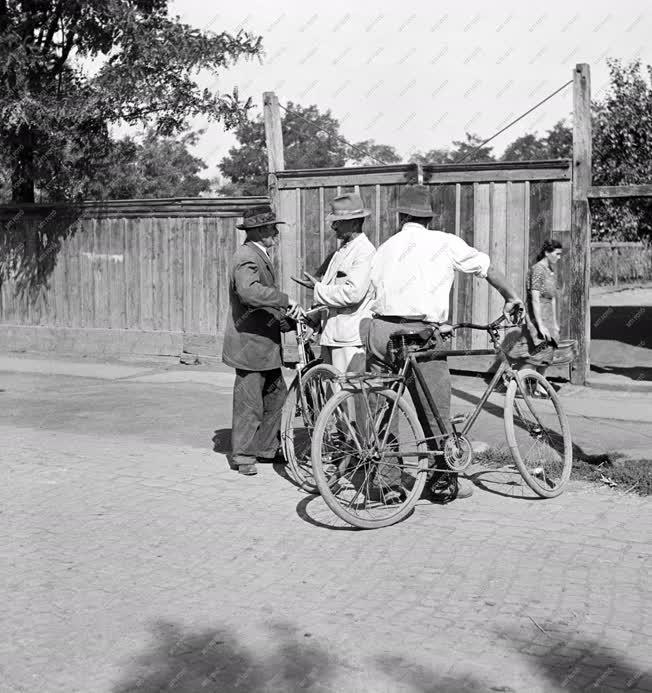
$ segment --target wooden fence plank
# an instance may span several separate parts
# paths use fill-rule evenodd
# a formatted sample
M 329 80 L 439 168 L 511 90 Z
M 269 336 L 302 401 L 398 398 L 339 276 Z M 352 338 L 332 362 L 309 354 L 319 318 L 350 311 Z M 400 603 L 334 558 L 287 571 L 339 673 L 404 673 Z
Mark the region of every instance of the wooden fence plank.
M 128 329 L 141 329 L 141 304 L 140 300 L 142 264 L 140 252 L 142 220 L 124 219 L 123 223 L 125 234 L 125 276 L 127 303 L 126 311 L 127 315 L 126 321 Z
M 460 209 L 459 236 L 470 245 L 474 246 L 474 219 L 475 215 L 474 194 L 474 184 L 463 184 L 460 188 Z M 458 286 L 457 295 L 457 321 L 470 321 L 473 316 L 474 279 L 472 275 L 457 273 L 456 280 Z M 470 330 L 462 330 L 456 336 L 455 347 L 461 349 L 472 349 L 472 334 Z
M 209 269 L 208 280 L 208 300 L 209 304 L 208 317 L 208 329 L 211 334 L 216 334 L 219 318 L 219 307 L 218 288 L 220 283 L 228 284 L 228 274 L 222 275 L 218 273 L 219 236 L 225 234 L 235 235 L 229 219 L 211 219 L 209 224 L 206 238 L 207 242 L 207 249 L 210 254 L 207 264 Z
M 153 218 L 142 219 L 142 223 L 139 226 L 139 237 L 140 243 L 139 250 L 141 261 L 140 289 L 141 321 L 141 329 L 146 330 L 153 330 L 154 309 L 153 308 L 153 263 L 152 232 Z
M 377 247 L 376 239 L 379 233 L 378 220 L 376 214 L 376 193 L 377 187 L 374 185 L 367 185 L 359 188 L 364 207 L 372 212 L 365 220 L 363 229 L 370 241 Z
M 330 224 L 326 222 L 324 232 L 324 244 L 325 254 L 322 260 L 323 263 L 331 254 L 337 250 L 337 240 L 334 232 L 330 226 Z M 325 215 L 327 215 L 330 208 L 330 204 L 333 199 L 338 196 L 337 188 L 324 188 L 324 195 Z
M 560 338 L 567 339 L 570 335 L 570 274 L 571 270 L 570 253 L 571 196 L 571 183 L 555 182 L 553 186 L 552 213 L 553 220 L 552 225 L 552 237 L 560 242 L 563 248 L 561 258 L 555 270 L 557 278 L 557 315 L 560 327 Z
M 434 214 L 433 217 L 432 228 L 449 233 L 455 233 L 455 220 L 456 202 L 455 200 L 456 184 L 443 184 L 439 185 L 430 185 L 431 196 Z
M 525 300 L 525 276 L 527 269 L 527 258 L 526 245 L 529 228 L 526 216 L 526 184 L 508 182 L 506 192 L 507 213 L 506 218 L 507 253 L 506 264 L 506 276 L 516 291 L 520 293 L 521 298 Z
M 80 253 L 82 280 L 81 284 L 82 288 L 82 327 L 91 328 L 94 326 L 94 287 L 93 264 L 94 240 L 94 227 L 97 222 L 93 219 L 89 220 L 84 220 L 81 230 L 80 241 Z
M 164 330 L 169 330 L 170 326 L 169 314 L 170 310 L 169 283 L 169 233 L 170 219 L 161 218 L 153 221 L 153 283 L 154 319 L 155 329 Z
M 398 204 L 399 188 L 395 185 L 381 187 L 380 204 L 381 215 L 380 220 L 380 233 L 379 244 L 383 243 L 397 231 L 398 221 L 397 213 L 394 210 Z
M 70 327 L 81 327 L 82 300 L 81 291 L 81 273 L 80 240 L 82 230 L 82 222 L 77 220 L 74 225 L 66 242 L 65 251 L 67 255 L 67 269 L 68 271 L 66 280 L 68 300 L 68 307 L 69 313 L 67 323 Z
M 507 182 L 491 184 L 493 188 L 491 199 L 490 242 L 490 250 L 489 255 L 493 266 L 498 268 L 500 272 L 506 275 L 507 271 L 508 240 L 507 233 Z M 497 290 L 489 287 L 489 319 L 493 320 L 501 314 L 504 300 Z
M 536 258 L 545 240 L 551 238 L 552 228 L 552 202 L 553 184 L 549 182 L 536 182 L 530 184 L 530 213 L 529 254 L 528 263 L 530 267 L 536 262 Z
M 201 333 L 201 319 L 203 291 L 202 280 L 202 264 L 204 255 L 203 240 L 203 216 L 193 220 L 192 229 L 192 265 L 191 274 L 192 296 L 192 332 L 196 334 Z
M 170 300 L 170 329 L 175 332 L 181 332 L 183 329 L 183 282 L 184 260 L 183 219 L 175 218 L 170 220 L 169 247 L 169 264 L 170 270 L 168 280 L 168 289 Z
M 486 253 L 490 253 L 490 236 L 491 192 L 489 183 L 475 183 L 474 188 L 474 245 L 476 249 Z M 485 279 L 474 277 L 473 302 L 473 322 L 486 323 L 489 319 L 489 306 L 488 285 Z M 480 331 L 474 330 L 472 334 L 472 348 L 488 348 L 488 336 Z
M 306 189 L 301 191 L 301 221 L 300 225 L 302 268 L 314 275 L 320 267 L 323 261 L 321 254 L 321 239 L 320 235 L 321 227 L 319 216 L 320 210 L 319 189 Z M 300 301 L 302 305 L 311 305 L 313 292 L 305 287 L 300 287 Z
M 111 219 L 110 224 L 110 237 L 111 245 L 110 250 L 111 256 L 109 264 L 109 281 L 111 294 L 110 305 L 110 323 L 112 329 L 126 329 L 126 316 L 125 297 L 126 287 L 124 271 L 124 228 L 121 219 Z
M 459 183 L 521 181 L 528 180 L 535 181 L 570 180 L 571 174 L 570 167 L 561 165 L 546 168 L 528 169 L 520 168 L 479 170 L 475 169 L 453 171 L 449 170 L 429 171 L 424 165 L 424 180 L 429 184 L 446 184 Z M 315 170 L 302 175 L 297 171 L 278 172 L 277 177 L 279 190 L 312 187 L 326 187 L 337 186 L 343 188 L 366 185 L 379 184 L 384 186 L 405 184 L 413 181 L 415 172 L 361 172 L 353 173 L 343 170 L 334 175 L 318 175 Z
M 183 331 L 188 334 L 192 333 L 192 235 L 192 220 L 186 218 L 183 222 L 183 322 Z
M 640 197 L 652 197 L 652 184 L 642 184 L 638 185 L 602 186 L 589 186 L 587 196 L 590 199 L 606 199 Z

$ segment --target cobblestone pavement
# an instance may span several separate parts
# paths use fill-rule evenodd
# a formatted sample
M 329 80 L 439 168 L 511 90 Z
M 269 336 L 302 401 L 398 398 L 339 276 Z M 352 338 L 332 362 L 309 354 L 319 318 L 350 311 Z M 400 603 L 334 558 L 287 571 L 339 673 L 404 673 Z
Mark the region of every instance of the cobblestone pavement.
M 338 525 L 319 498 L 303 495 L 282 476 L 282 469 L 265 466 L 257 477 L 243 478 L 230 470 L 224 456 L 211 450 L 206 421 L 213 418 L 218 449 L 223 449 L 227 414 L 210 412 L 210 399 L 227 396 L 196 385 L 104 383 L 77 378 L 35 380 L 25 376 L 3 376 L 2 469 L 2 637 L 0 641 L 0 691 L 82 693 L 262 691 L 652 691 L 652 545 L 652 503 L 647 499 L 577 483 L 557 500 L 535 501 L 514 478 L 487 472 L 475 478 L 480 487 L 472 498 L 443 506 L 423 504 L 404 523 L 384 530 L 358 531 Z

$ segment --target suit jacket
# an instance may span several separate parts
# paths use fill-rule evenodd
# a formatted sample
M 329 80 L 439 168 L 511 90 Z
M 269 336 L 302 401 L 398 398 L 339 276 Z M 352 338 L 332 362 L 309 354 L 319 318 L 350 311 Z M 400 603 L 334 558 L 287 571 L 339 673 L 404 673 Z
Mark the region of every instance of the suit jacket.
M 227 317 L 222 356 L 223 362 L 234 368 L 255 371 L 269 370 L 281 367 L 282 363 L 281 350 L 281 320 L 283 316 L 282 309 L 289 306 L 288 296 L 275 287 L 275 275 L 271 260 L 264 251 L 251 242 L 246 242 L 236 251 L 231 264 L 229 285 L 230 307 Z
M 329 306 L 329 314 L 326 318 L 320 343 L 325 346 L 359 346 L 363 344 L 360 334 L 360 320 L 371 316 L 370 306 L 373 296 L 370 286 L 370 278 L 371 262 L 376 250 L 363 232 L 335 252 L 321 281 L 314 286 L 314 302 Z

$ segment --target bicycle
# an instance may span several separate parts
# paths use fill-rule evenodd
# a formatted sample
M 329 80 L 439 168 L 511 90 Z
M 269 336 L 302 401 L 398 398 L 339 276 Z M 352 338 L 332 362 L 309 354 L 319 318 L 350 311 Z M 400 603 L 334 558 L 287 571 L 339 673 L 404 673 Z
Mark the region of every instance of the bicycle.
M 427 325 L 422 330 L 398 329 L 391 335 L 389 353 L 393 354 L 393 363 L 382 362 L 386 372 L 344 376 L 340 378 L 341 389 L 327 403 L 316 422 L 311 449 L 313 475 L 320 493 L 331 510 L 344 521 L 359 528 L 384 527 L 400 521 L 409 515 L 420 498 L 427 479 L 439 474 L 446 484 L 468 468 L 473 458 L 473 451 L 467 435 L 500 381 L 506 384 L 504 415 L 505 433 L 514 463 L 527 485 L 541 497 L 553 498 L 563 491 L 572 470 L 572 445 L 569 425 L 555 390 L 544 377 L 532 369 L 514 370 L 500 343 L 500 325 L 506 318 L 502 317 L 486 325 L 470 323 Z M 475 408 L 467 418 L 452 417 L 447 430 L 417 362 L 428 358 L 479 354 L 499 356 L 500 365 Z M 461 350 L 433 348 L 437 333 L 445 343 L 461 328 L 487 331 L 493 345 L 492 349 Z M 408 381 L 414 377 L 440 429 L 448 432 L 426 438 L 413 405 L 404 396 Z M 349 400 L 361 394 L 365 405 L 364 421 L 351 420 Z M 547 392 L 547 398 L 535 397 L 539 385 Z M 439 458 L 444 466 L 434 464 Z
M 325 307 L 317 307 L 306 312 L 304 317 L 296 321 L 296 336 L 298 351 L 298 360 L 294 367 L 296 372 L 282 410 L 281 427 L 281 446 L 294 480 L 301 489 L 310 493 L 317 493 L 317 487 L 313 478 L 310 454 L 311 439 L 317 415 L 334 392 L 340 373 L 333 365 L 324 364 L 322 360 L 315 357 L 312 347 L 315 338 L 305 319 L 322 311 Z

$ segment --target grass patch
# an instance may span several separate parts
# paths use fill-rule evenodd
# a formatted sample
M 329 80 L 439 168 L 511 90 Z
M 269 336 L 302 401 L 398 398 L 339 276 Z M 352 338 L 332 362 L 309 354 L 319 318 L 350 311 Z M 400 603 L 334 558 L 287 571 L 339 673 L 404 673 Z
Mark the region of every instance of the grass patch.
M 571 480 L 582 480 L 596 483 L 602 486 L 607 485 L 617 490 L 628 491 L 643 496 L 652 496 L 652 460 L 646 459 L 635 460 L 625 459 L 619 452 L 601 455 L 588 456 L 577 455 L 574 460 L 571 475 Z M 494 469 L 513 464 L 513 459 L 509 450 L 495 448 L 474 456 L 474 462 L 488 468 Z

